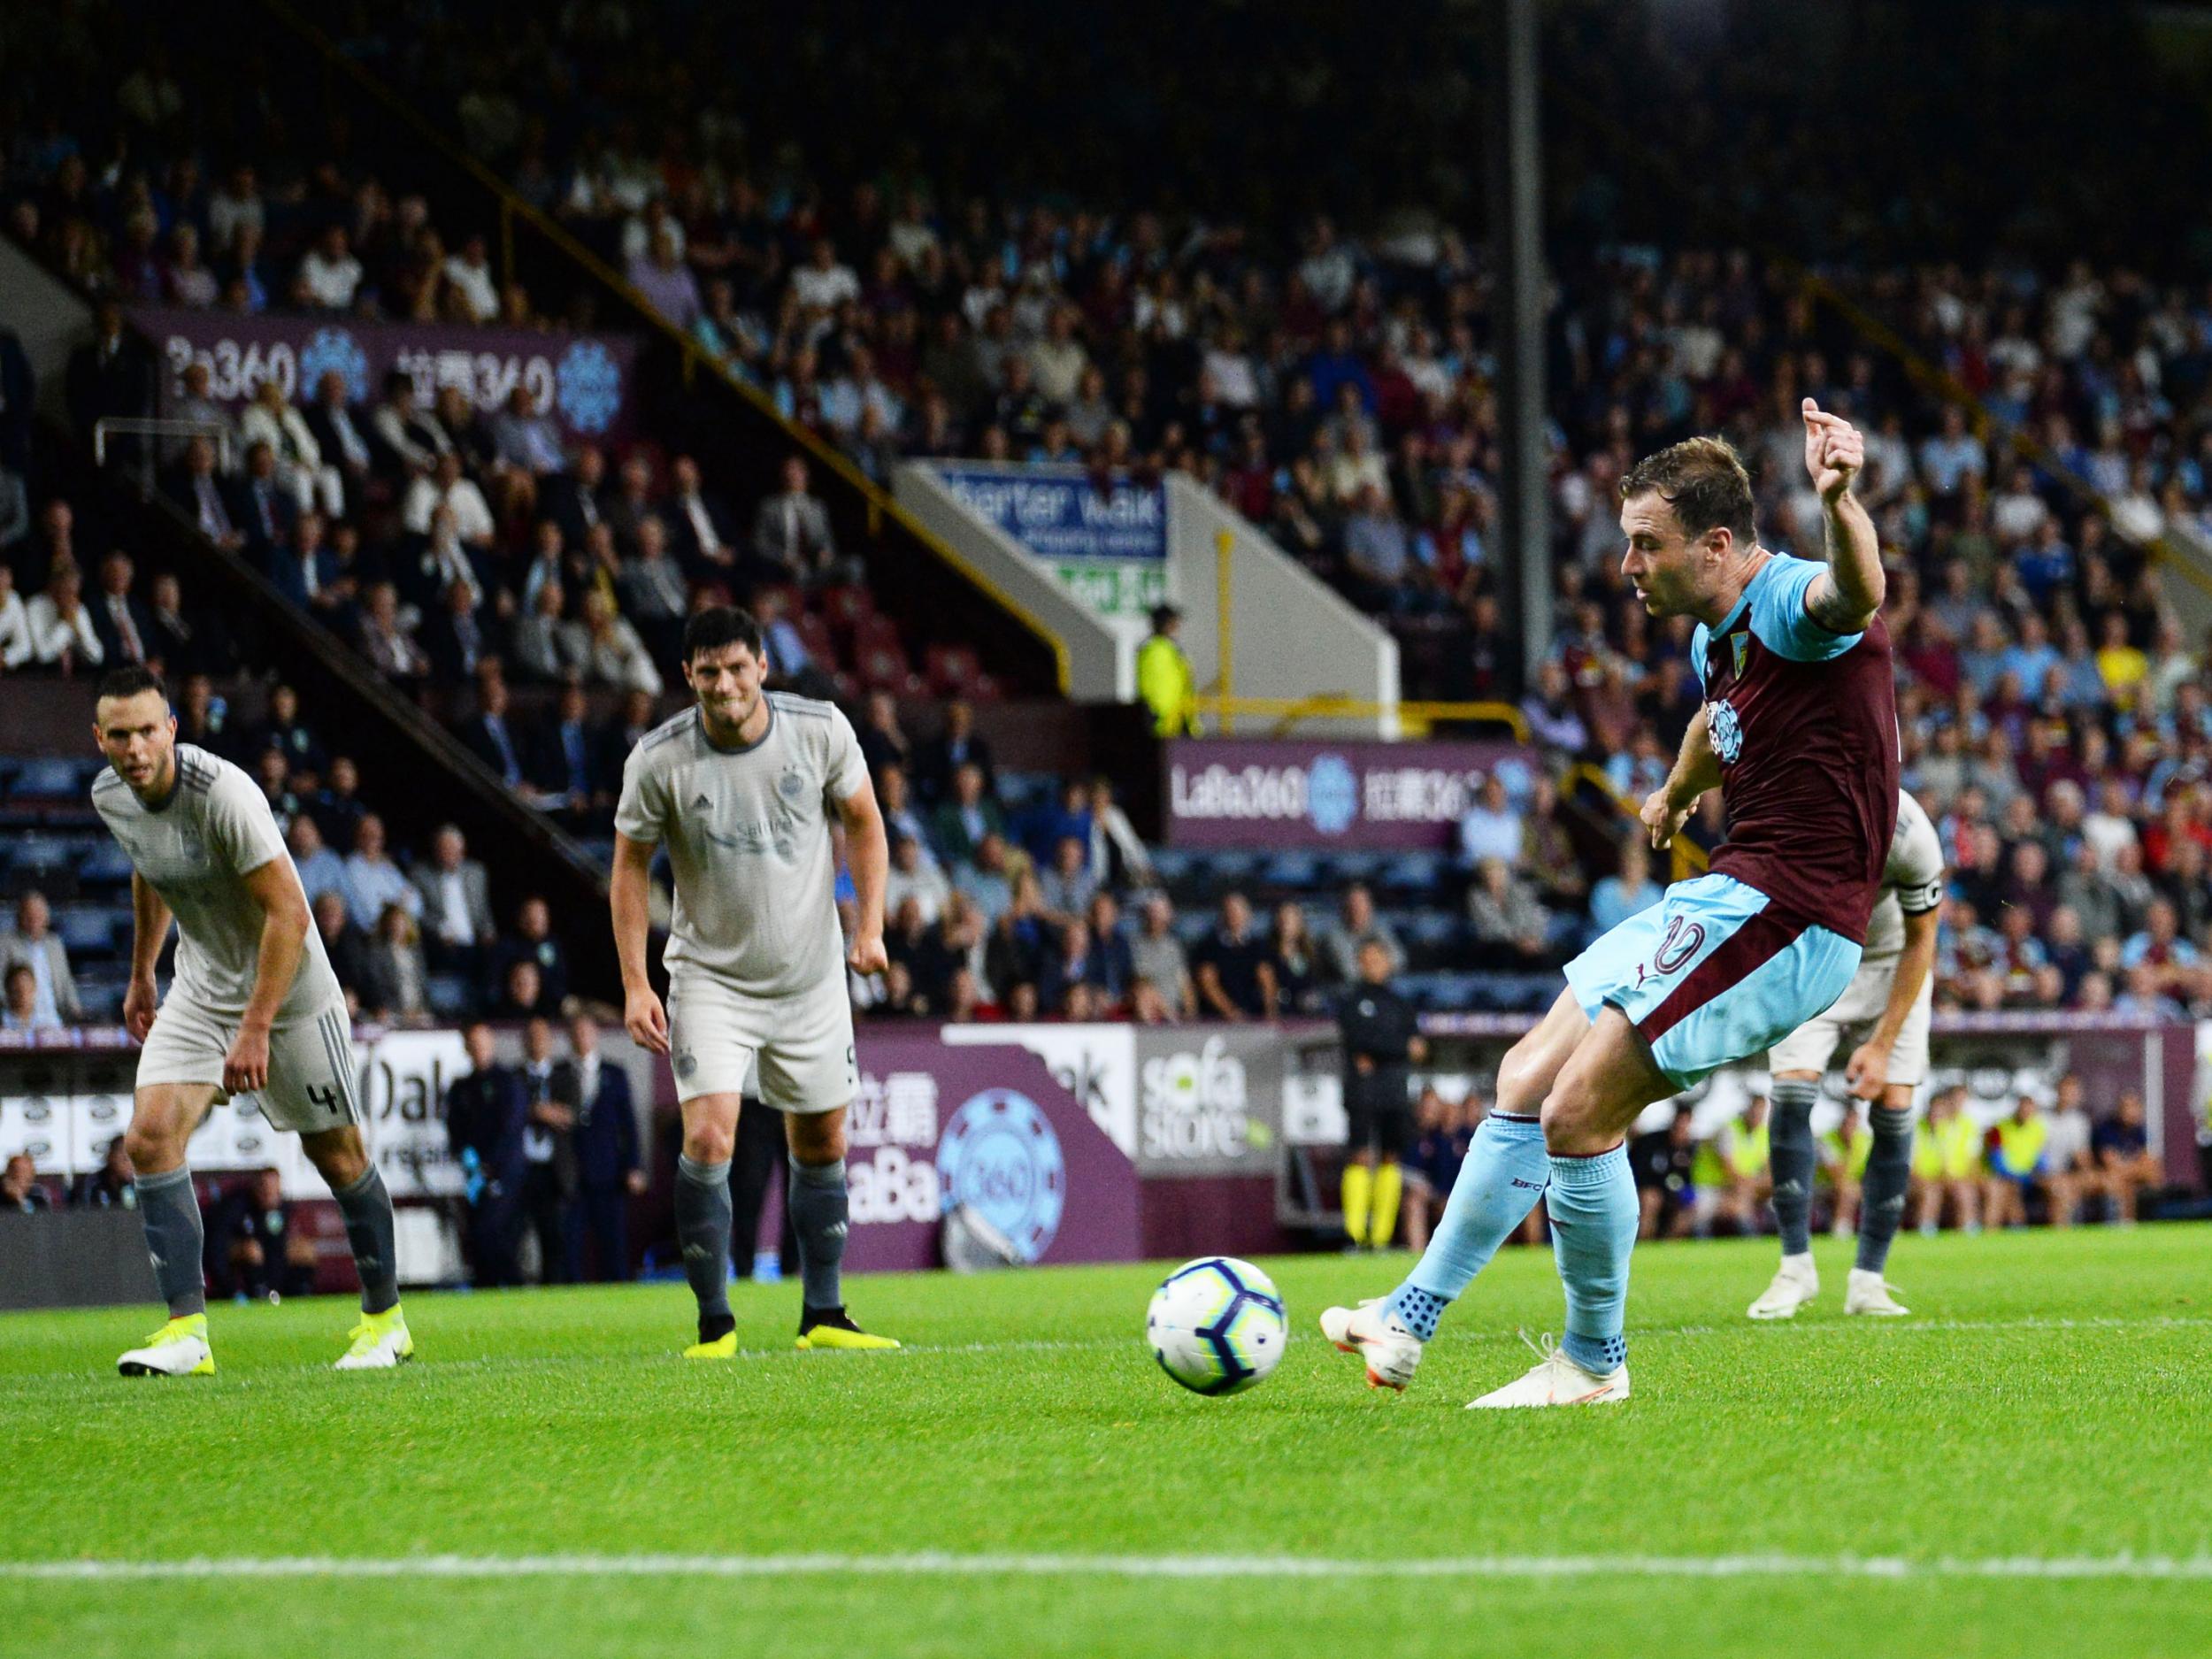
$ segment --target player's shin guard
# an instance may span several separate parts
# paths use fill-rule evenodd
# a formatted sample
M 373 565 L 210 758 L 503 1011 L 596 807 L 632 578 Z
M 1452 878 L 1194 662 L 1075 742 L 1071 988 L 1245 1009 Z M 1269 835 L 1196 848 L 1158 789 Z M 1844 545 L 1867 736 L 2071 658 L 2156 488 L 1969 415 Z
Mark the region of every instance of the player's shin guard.
M 804 1306 L 810 1310 L 828 1310 L 841 1306 L 841 1262 L 849 1233 L 849 1201 L 846 1163 L 841 1159 L 826 1165 L 805 1165 L 791 1159 L 788 1204 L 800 1260 Z
M 1402 1194 L 1402 1174 L 1399 1163 L 1393 1160 L 1381 1163 L 1374 1171 L 1368 1241 L 1375 1249 L 1388 1248 L 1395 1231 Z
M 398 1303 L 393 1204 L 379 1169 L 373 1164 L 352 1185 L 333 1191 L 341 1210 L 361 1284 L 361 1306 L 365 1314 L 382 1314 Z
M 1528 1215 L 1543 1193 L 1551 1168 L 1539 1118 L 1494 1112 L 1480 1124 L 1424 1256 L 1386 1305 L 1423 1342 L 1432 1338 L 1442 1310 L 1461 1294 Z
M 1889 1250 L 1902 1217 L 1910 1177 L 1914 1129 L 1911 1110 L 1878 1106 L 1870 1110 L 1872 1144 L 1863 1177 L 1856 1267 L 1877 1273 L 1883 1271 Z
M 1631 1254 L 1637 1236 L 1640 1205 L 1624 1145 L 1592 1157 L 1553 1156 L 1548 1208 L 1553 1225 L 1557 1265 L 1565 1289 L 1567 1311 L 1561 1348 L 1576 1364 L 1596 1377 L 1607 1375 L 1625 1363 L 1624 1314 Z
M 1340 1194 L 1344 1231 L 1353 1245 L 1364 1245 L 1368 1240 L 1374 1181 L 1374 1171 L 1369 1164 L 1356 1161 L 1347 1163 L 1341 1174 Z
M 1773 1109 L 1769 1134 L 1773 1208 L 1780 1237 L 1781 1253 L 1787 1257 L 1809 1252 L 1809 1217 L 1816 1149 L 1809 1122 L 1817 1094 L 1817 1083 L 1808 1079 L 1777 1079 L 1773 1085 Z
M 726 1289 L 733 1221 L 728 1160 L 706 1164 L 680 1155 L 675 1192 L 675 1221 L 687 1277 L 698 1304 L 701 1341 L 712 1341 L 734 1327 Z

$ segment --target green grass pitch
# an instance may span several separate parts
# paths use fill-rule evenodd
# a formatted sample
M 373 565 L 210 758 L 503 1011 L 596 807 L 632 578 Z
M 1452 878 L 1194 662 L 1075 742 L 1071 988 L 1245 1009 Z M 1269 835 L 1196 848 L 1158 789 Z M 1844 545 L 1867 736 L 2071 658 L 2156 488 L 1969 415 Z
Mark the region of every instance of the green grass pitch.
M 1609 1409 L 1471 1415 L 1460 1407 L 1525 1364 L 1514 1329 L 1556 1329 L 1561 1298 L 1548 1254 L 1509 1251 L 1450 1317 L 1408 1395 L 1371 1393 L 1312 1326 L 1327 1302 L 1387 1289 L 1404 1262 L 1306 1257 L 1267 1263 L 1292 1310 L 1293 1344 L 1270 1384 L 1224 1402 L 1186 1394 L 1159 1375 L 1139 1336 L 1157 1266 L 855 1280 L 849 1295 L 862 1321 L 910 1342 L 900 1355 L 792 1353 L 796 1286 L 739 1287 L 741 1361 L 687 1365 L 689 1302 L 682 1286 L 412 1299 L 419 1360 L 396 1375 L 331 1372 L 350 1310 L 331 1300 L 211 1311 L 220 1376 L 181 1382 L 118 1379 L 111 1357 L 157 1322 L 143 1310 L 0 1318 L 0 1654 L 257 1655 L 375 1651 L 503 1655 L 1455 1654 L 1984 1655 L 2212 1653 L 2212 1231 L 2178 1227 L 1901 1242 L 1892 1270 L 1918 1317 L 1888 1325 L 1839 1315 L 1847 1246 L 1822 1243 L 1823 1298 L 1791 1325 L 1752 1326 L 1741 1316 L 1772 1268 L 1771 1244 L 1657 1245 L 1639 1251 L 1630 1314 L 1634 1400 Z M 487 1569 L 527 1557 L 710 1556 L 649 1571 Z M 204 1558 L 201 1576 L 141 1579 L 27 1563 L 173 1562 Z M 249 1577 L 242 1563 L 280 1557 L 355 1563 L 351 1572 Z M 1359 1565 L 1411 1558 L 1445 1563 L 1432 1577 L 1375 1577 Z M 741 1558 L 798 1554 L 856 1558 L 750 1573 Z M 979 1571 L 913 1561 L 921 1553 L 1019 1557 Z

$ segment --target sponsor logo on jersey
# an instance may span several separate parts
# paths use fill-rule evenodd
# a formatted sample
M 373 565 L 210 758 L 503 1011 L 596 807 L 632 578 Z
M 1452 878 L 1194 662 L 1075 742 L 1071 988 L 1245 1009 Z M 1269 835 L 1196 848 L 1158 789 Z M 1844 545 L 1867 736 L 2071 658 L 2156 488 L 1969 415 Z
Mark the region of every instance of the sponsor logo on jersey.
M 1709 706 L 1709 734 L 1716 754 L 1724 764 L 1734 764 L 1741 752 L 1743 737 L 1740 717 L 1728 700 L 1724 699 Z

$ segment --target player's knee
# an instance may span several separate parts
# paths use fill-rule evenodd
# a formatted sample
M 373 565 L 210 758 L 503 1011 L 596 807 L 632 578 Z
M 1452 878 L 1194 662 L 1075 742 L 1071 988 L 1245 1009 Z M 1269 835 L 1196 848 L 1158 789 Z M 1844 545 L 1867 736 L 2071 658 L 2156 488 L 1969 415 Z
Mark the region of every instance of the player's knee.
M 1600 1131 L 1594 1095 L 1576 1078 L 1563 1075 L 1543 1099 L 1540 1115 L 1548 1151 L 1556 1156 L 1581 1156 L 1603 1148 L 1591 1144 Z
M 787 1119 L 787 1138 L 792 1156 L 800 1163 L 814 1167 L 837 1163 L 845 1157 L 848 1149 L 842 1110 L 812 1115 L 792 1114 Z
M 718 1122 L 703 1121 L 686 1125 L 683 1140 L 683 1155 L 695 1164 L 710 1164 L 728 1163 L 733 1155 L 734 1126 Z
M 126 1150 L 135 1171 L 142 1174 L 163 1172 L 177 1166 L 183 1160 L 182 1139 L 167 1120 L 142 1112 L 134 1117 L 124 1136 Z
M 365 1148 L 357 1133 L 350 1130 L 337 1133 L 303 1137 L 303 1148 L 325 1181 L 334 1191 L 354 1186 L 368 1172 L 369 1162 Z

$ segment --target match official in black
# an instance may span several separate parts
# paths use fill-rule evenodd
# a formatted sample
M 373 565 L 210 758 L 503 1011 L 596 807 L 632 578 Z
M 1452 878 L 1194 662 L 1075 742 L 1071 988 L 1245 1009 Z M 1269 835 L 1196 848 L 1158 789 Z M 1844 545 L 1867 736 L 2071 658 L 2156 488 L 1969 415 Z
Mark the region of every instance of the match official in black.
M 1413 1006 L 1388 985 L 1393 958 L 1382 941 L 1371 938 L 1361 944 L 1357 956 L 1358 980 L 1344 991 L 1339 1016 L 1344 1053 L 1343 1089 L 1349 1129 L 1347 1162 L 1341 1178 L 1341 1202 L 1345 1229 L 1352 1248 L 1386 1248 L 1395 1233 L 1402 1189 L 1401 1154 L 1409 1138 L 1411 1116 L 1409 1096 L 1411 1064 L 1427 1056 Z

